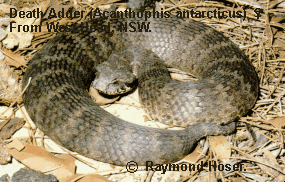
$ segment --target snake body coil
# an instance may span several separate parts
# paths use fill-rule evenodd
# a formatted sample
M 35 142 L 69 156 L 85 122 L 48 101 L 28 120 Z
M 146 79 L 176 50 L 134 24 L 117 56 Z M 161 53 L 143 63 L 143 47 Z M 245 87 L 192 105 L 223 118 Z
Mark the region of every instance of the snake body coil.
M 194 20 L 177 19 L 172 17 L 163 19 L 149 19 L 151 32 L 121 32 L 117 31 L 113 33 L 97 32 L 61 33 L 47 43 L 33 58 L 24 76 L 23 87 L 27 84 L 28 78 L 32 77 L 31 82 L 23 96 L 25 106 L 31 118 L 42 131 L 54 140 L 69 149 L 97 160 L 118 165 L 125 165 L 130 161 L 134 161 L 141 165 L 145 165 L 146 160 L 157 164 L 174 162 L 182 158 L 190 152 L 197 141 L 207 135 L 229 134 L 235 130 L 234 120 L 242 116 L 253 106 L 258 94 L 258 79 L 253 67 L 241 50 L 226 37 L 212 28 Z M 187 126 L 184 130 L 178 131 L 145 127 L 129 123 L 118 118 L 105 111 L 93 102 L 87 91 L 96 71 L 96 67 L 108 58 L 114 50 L 118 50 L 124 46 L 140 46 L 153 52 L 157 55 L 170 67 L 174 67 L 194 74 L 199 80 L 185 85 L 180 82 L 171 82 L 165 86 L 153 81 L 152 77 L 156 76 L 163 80 L 168 78 L 157 76 L 161 69 L 160 64 L 154 64 L 146 68 L 139 76 L 139 90 L 142 103 L 152 117 L 170 124 Z M 142 20 L 126 19 L 125 21 L 142 23 Z M 168 103 L 176 106 L 169 109 Z M 106 20 L 100 23 L 106 24 Z

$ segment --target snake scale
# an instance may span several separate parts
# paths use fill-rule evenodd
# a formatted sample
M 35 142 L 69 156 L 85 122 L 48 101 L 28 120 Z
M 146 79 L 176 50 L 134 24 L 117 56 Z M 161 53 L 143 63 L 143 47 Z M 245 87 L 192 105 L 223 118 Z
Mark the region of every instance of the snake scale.
M 146 161 L 151 161 L 155 164 L 170 163 L 180 160 L 193 150 L 195 143 L 207 135 L 226 135 L 235 131 L 235 120 L 245 114 L 255 103 L 258 93 L 258 78 L 253 67 L 245 55 L 237 46 L 221 33 L 200 22 L 188 19 L 171 18 L 149 19 L 151 32 L 87 32 L 59 33 L 39 50 L 30 62 L 23 79 L 24 88 L 31 76 L 31 82 L 23 96 L 25 106 L 31 118 L 42 131 L 58 143 L 69 149 L 99 161 L 117 165 L 125 165 L 130 161 L 135 161 L 139 165 L 145 165 Z M 102 109 L 92 101 L 87 91 L 95 76 L 97 65 L 102 65 L 115 50 L 120 50 L 123 46 L 134 47 L 141 47 L 151 52 L 149 56 L 142 51 L 141 56 L 157 60 L 151 54 L 153 53 L 169 67 L 173 67 L 193 74 L 200 80 L 186 83 L 170 80 L 169 73 L 165 71 L 166 67 L 158 61 L 150 62 L 145 66 L 141 66 L 142 71 L 138 75 L 140 99 L 144 107 L 152 118 L 169 124 L 186 126 L 184 130 L 168 130 L 141 126 L 124 121 L 114 116 Z M 126 19 L 110 22 L 115 25 L 120 21 L 129 22 L 144 22 L 140 19 Z M 95 23 L 107 24 L 111 20 L 91 20 Z

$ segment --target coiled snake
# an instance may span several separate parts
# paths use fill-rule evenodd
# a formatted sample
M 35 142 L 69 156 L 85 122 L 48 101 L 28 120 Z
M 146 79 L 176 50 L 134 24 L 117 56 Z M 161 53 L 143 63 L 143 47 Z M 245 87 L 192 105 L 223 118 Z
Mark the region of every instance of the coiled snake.
M 125 165 L 130 161 L 134 161 L 141 165 L 145 165 L 146 160 L 157 164 L 174 162 L 181 159 L 193 149 L 194 144 L 204 136 L 210 135 L 231 134 L 235 129 L 235 120 L 245 114 L 255 103 L 258 93 L 258 79 L 253 67 L 244 54 L 239 48 L 221 33 L 202 23 L 189 19 L 182 19 L 171 17 L 160 19 L 148 19 L 151 32 L 98 32 L 60 33 L 41 48 L 30 62 L 23 79 L 23 87 L 25 87 L 29 78 L 32 78 L 30 84 L 23 96 L 25 106 L 31 118 L 42 131 L 57 142 L 71 150 L 97 160 L 117 165 Z M 148 60 L 146 66 L 140 66 L 142 71 L 138 72 L 139 92 L 142 104 L 152 118 L 170 124 L 187 126 L 184 130 L 178 131 L 145 127 L 129 123 L 118 118 L 105 111 L 92 101 L 87 91 L 95 75 L 97 66 L 106 60 L 115 50 L 119 50 L 125 46 L 146 48 L 140 55 L 154 60 L 153 64 Z M 167 66 L 177 68 L 194 74 L 199 80 L 194 82 L 184 83 L 170 80 L 166 67 L 158 59 L 162 59 Z M 142 24 L 143 20 L 135 19 L 125 19 L 110 23 L 115 24 L 119 21 L 138 22 Z M 93 20 L 97 23 L 107 24 L 107 20 Z

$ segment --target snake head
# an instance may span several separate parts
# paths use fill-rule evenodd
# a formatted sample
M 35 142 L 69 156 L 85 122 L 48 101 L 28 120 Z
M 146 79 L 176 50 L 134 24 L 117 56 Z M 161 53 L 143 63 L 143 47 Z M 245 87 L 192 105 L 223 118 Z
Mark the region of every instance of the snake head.
M 114 65 L 107 62 L 104 62 L 99 65 L 98 64 L 95 80 L 93 81 L 91 86 L 96 89 L 101 93 L 109 95 L 114 95 L 123 94 L 130 91 L 135 85 L 136 79 L 135 75 L 134 75 L 129 67 L 121 66 Z

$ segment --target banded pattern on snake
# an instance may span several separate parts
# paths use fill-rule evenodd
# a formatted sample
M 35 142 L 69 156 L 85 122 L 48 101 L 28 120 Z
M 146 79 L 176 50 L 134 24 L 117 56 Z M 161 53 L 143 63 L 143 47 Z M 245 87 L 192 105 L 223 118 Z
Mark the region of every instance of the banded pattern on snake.
M 149 19 L 151 32 L 122 32 L 116 31 L 112 33 L 100 32 L 61 33 L 44 45 L 32 59 L 23 79 L 23 87 L 25 87 L 29 78 L 32 77 L 31 82 L 23 96 L 24 103 L 31 118 L 40 129 L 55 141 L 71 150 L 97 160 L 117 165 L 125 165 L 130 161 L 134 161 L 141 165 L 145 165 L 146 160 L 157 164 L 174 162 L 181 159 L 190 152 L 197 141 L 208 135 L 226 135 L 235 131 L 235 120 L 245 114 L 255 103 L 258 93 L 258 78 L 253 67 L 243 52 L 233 43 L 221 33 L 202 23 L 189 19 L 179 19 L 172 17 L 163 19 Z M 169 124 L 186 126 L 185 130 L 177 131 L 145 127 L 129 123 L 118 118 L 105 111 L 92 101 L 87 91 L 97 71 L 97 67 L 102 64 L 116 50 L 126 47 L 141 47 L 148 50 L 149 54 L 141 54 L 143 60 L 157 60 L 152 62 L 146 61 L 145 66 L 138 66 L 143 70 L 138 72 L 139 92 L 142 104 L 152 118 Z M 194 74 L 199 80 L 195 82 L 184 83 L 170 80 L 169 73 L 165 72 L 166 67 L 161 63 L 160 59 L 169 67 L 177 68 Z M 144 21 L 139 19 L 126 19 L 111 23 L 116 25 L 119 21 L 138 22 Z M 106 24 L 108 20 L 94 20 L 94 23 Z

